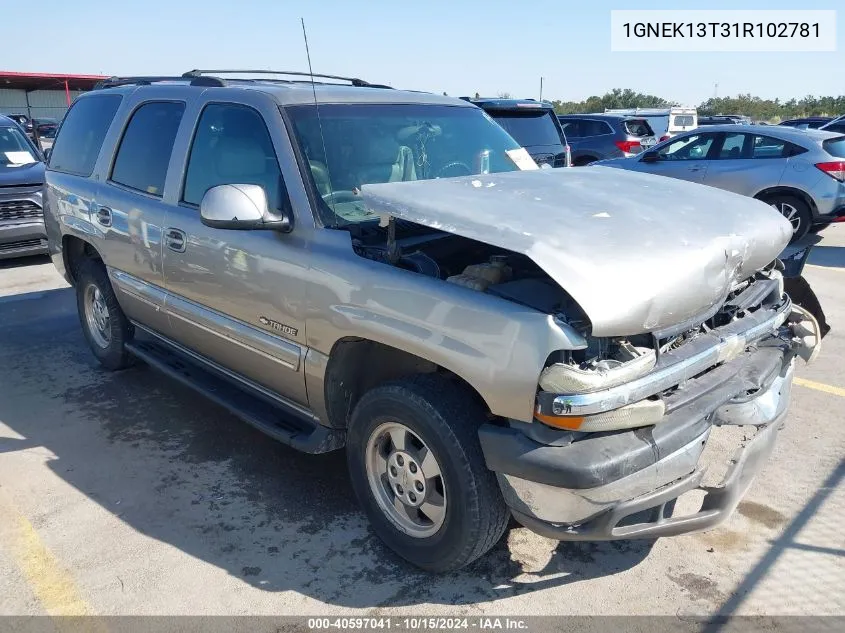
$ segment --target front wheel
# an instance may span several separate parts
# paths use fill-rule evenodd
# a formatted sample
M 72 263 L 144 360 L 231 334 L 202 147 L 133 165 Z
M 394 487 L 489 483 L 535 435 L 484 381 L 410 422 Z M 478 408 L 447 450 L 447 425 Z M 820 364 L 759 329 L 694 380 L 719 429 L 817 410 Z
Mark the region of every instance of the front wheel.
M 452 383 L 436 375 L 423 375 L 374 388 L 364 395 L 354 410 L 347 437 L 347 453 L 352 486 L 377 535 L 395 552 L 418 567 L 435 572 L 451 571 L 466 566 L 493 547 L 507 528 L 509 512 L 503 501 L 495 476 L 485 465 L 478 437 L 478 428 L 485 419 L 483 410 L 474 404 L 470 396 Z

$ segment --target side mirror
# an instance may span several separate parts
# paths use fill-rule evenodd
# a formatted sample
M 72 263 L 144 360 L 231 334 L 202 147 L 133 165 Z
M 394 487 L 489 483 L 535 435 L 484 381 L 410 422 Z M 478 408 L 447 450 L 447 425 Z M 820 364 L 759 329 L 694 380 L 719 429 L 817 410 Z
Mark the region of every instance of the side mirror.
M 44 157 L 44 161 L 45 163 L 49 162 L 51 154 L 52 154 L 52 147 L 43 150 L 42 153 Z
M 653 163 L 659 161 L 659 154 L 655 151 L 645 151 L 642 156 L 641 161 L 645 163 Z
M 214 228 L 240 230 L 266 229 L 290 232 L 293 227 L 292 218 L 285 213 L 269 211 L 266 193 L 262 186 L 251 184 L 225 184 L 210 188 L 203 196 L 200 206 L 201 223 Z

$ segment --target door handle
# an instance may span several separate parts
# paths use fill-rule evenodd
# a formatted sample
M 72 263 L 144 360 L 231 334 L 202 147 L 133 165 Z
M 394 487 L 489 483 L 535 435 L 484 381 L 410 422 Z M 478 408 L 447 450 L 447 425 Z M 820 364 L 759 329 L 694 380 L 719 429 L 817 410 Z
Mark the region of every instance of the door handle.
M 103 226 L 108 227 L 112 226 L 112 211 L 109 207 L 100 206 L 97 211 L 96 216 L 97 222 Z
M 176 228 L 169 228 L 165 230 L 165 243 L 168 248 L 176 252 L 185 252 L 187 243 L 186 235 L 184 231 Z

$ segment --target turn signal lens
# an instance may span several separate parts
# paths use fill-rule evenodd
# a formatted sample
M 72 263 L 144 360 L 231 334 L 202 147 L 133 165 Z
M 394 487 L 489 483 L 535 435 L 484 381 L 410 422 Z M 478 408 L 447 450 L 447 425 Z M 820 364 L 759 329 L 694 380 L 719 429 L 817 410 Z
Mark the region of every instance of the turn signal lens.
M 558 416 L 548 415 L 536 412 L 533 417 L 542 423 L 555 428 L 584 432 L 599 432 L 637 428 L 657 424 L 663 419 L 665 412 L 665 403 L 661 400 L 650 400 L 646 399 L 624 407 L 606 412 L 587 416 Z

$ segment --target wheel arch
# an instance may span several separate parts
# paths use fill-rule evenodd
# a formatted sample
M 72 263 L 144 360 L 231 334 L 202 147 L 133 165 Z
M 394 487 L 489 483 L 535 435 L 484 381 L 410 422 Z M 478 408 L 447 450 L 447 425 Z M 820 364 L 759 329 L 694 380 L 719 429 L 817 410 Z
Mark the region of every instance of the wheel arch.
M 381 342 L 366 338 L 354 337 L 344 337 L 335 342 L 329 355 L 323 376 L 322 393 L 327 424 L 336 428 L 346 428 L 354 408 L 365 392 L 380 384 L 418 374 L 434 373 L 443 375 L 458 385 L 489 414 L 490 407 L 482 395 L 465 378 L 433 361 Z
M 791 196 L 797 198 L 806 204 L 810 210 L 812 218 L 815 220 L 818 216 L 818 210 L 812 196 L 802 190 L 788 186 L 775 186 L 773 187 L 768 187 L 758 192 L 752 197 L 765 202 L 765 199 L 777 195 L 782 195 Z
M 96 259 L 102 261 L 102 258 L 98 250 L 88 241 L 74 235 L 66 234 L 62 236 L 62 258 L 65 269 L 67 279 L 74 286 L 77 279 L 79 263 L 84 259 Z

